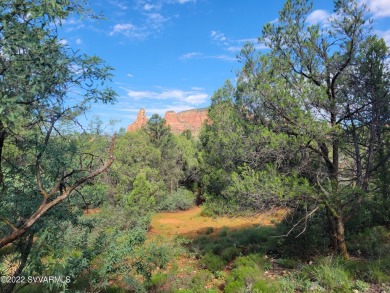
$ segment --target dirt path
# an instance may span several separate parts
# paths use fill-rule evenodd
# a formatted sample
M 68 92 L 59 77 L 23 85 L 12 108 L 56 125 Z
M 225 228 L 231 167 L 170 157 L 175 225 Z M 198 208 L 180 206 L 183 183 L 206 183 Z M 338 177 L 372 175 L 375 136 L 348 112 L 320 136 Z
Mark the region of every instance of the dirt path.
M 170 238 L 179 235 L 191 237 L 201 234 L 211 227 L 216 231 L 223 227 L 228 227 L 231 229 L 235 229 L 258 225 L 265 226 L 272 226 L 274 223 L 279 221 L 284 216 L 285 212 L 281 210 L 260 214 L 255 217 L 233 217 L 235 218 L 222 217 L 214 218 L 201 216 L 201 207 L 195 207 L 187 211 L 185 211 L 166 213 L 159 213 L 153 216 L 151 224 L 151 228 L 147 236 L 152 238 L 158 235 Z

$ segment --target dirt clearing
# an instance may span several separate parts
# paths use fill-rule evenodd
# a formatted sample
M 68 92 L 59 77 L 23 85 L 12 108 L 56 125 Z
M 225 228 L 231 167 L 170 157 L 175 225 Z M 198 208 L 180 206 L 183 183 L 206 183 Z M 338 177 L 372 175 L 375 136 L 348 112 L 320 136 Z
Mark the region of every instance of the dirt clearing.
M 263 213 L 253 217 L 236 217 L 232 218 L 228 217 L 219 217 L 215 218 L 202 216 L 200 207 L 195 207 L 187 211 L 158 213 L 152 217 L 151 228 L 148 233 L 150 238 L 158 235 L 169 238 L 179 235 L 190 237 L 205 233 L 205 231 L 217 231 L 223 227 L 227 227 L 231 229 L 236 229 L 259 225 L 260 226 L 271 226 L 280 221 L 286 213 L 284 210 L 277 210 L 270 212 Z

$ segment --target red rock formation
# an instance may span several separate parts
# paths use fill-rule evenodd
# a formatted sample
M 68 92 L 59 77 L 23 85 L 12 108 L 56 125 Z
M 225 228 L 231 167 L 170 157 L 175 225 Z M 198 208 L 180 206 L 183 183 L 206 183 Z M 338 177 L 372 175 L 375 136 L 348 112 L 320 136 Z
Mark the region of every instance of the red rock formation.
M 198 135 L 203 123 L 207 120 L 207 109 L 194 109 L 185 111 L 177 113 L 170 111 L 165 114 L 166 124 L 170 126 L 173 133 L 179 134 L 186 130 L 190 130 L 194 136 Z
M 143 108 L 141 108 L 138 113 L 137 116 L 136 121 L 135 121 L 127 127 L 127 132 L 132 132 L 137 130 L 144 126 L 147 123 L 148 119 L 146 116 L 145 111 Z
M 179 134 L 188 129 L 194 136 L 198 135 L 203 123 L 207 120 L 207 109 L 193 109 L 177 113 L 173 111 L 169 111 L 165 113 L 164 119 L 166 120 L 166 125 L 170 126 L 172 133 Z M 127 131 L 130 132 L 139 129 L 146 124 L 147 120 L 144 109 L 141 109 L 137 116 L 137 120 L 127 127 Z

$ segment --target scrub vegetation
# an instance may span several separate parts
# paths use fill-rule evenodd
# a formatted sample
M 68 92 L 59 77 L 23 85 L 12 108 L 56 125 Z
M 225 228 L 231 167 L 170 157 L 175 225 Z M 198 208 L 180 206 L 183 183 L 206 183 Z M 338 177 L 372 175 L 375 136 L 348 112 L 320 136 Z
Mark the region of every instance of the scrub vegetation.
M 213 94 L 207 120 L 197 138 L 187 131 L 179 135 L 173 134 L 159 115 L 153 115 L 144 127 L 134 132 L 107 134 L 98 117 L 87 127 L 80 127 L 80 118 L 92 103 L 115 103 L 116 94 L 109 86 L 114 70 L 98 57 L 82 55 L 59 41 L 56 26 L 75 14 L 92 17 L 81 2 L 65 0 L 0 1 L 0 292 L 334 292 L 390 292 L 390 88 L 389 47 L 371 31 L 367 8 L 358 1 L 335 0 L 334 13 L 325 25 L 309 25 L 306 20 L 313 6 L 307 0 L 287 0 L 276 22 L 265 24 L 259 40 L 270 49 L 260 53 L 250 42 L 244 46 L 238 58 L 242 65 L 235 84 L 228 81 Z

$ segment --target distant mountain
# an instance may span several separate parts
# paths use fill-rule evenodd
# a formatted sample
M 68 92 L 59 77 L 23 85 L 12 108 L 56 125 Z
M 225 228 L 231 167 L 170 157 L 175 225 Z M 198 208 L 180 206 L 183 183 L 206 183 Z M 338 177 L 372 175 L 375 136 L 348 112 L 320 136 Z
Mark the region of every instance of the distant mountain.
M 173 111 L 169 111 L 165 113 L 164 118 L 166 120 L 166 124 L 171 128 L 172 133 L 179 134 L 186 130 L 190 130 L 194 136 L 198 136 L 198 135 L 203 124 L 208 118 L 207 113 L 207 108 L 203 108 L 199 109 L 193 109 L 184 111 L 177 113 Z M 147 123 L 148 119 L 144 109 L 140 109 L 138 113 L 135 121 L 127 127 L 127 132 L 132 132 L 137 130 L 143 127 Z

